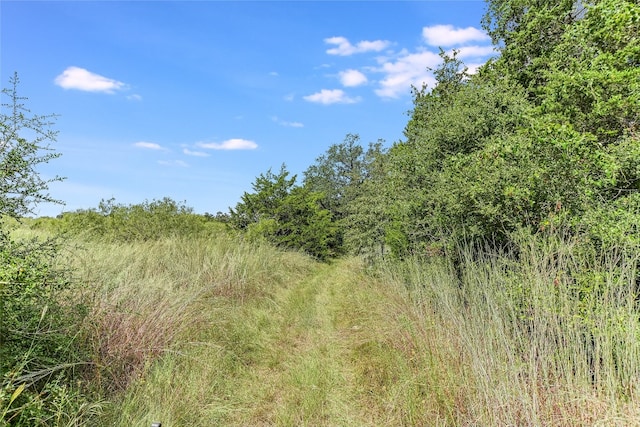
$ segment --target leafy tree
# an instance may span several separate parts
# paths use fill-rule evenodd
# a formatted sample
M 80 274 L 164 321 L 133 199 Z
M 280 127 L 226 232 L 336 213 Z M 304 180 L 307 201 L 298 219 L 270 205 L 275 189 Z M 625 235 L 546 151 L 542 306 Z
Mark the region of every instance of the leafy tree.
M 634 237 L 640 227 L 640 211 L 638 207 L 638 194 L 640 190 L 640 134 L 639 130 L 640 104 L 640 5 L 637 1 L 619 0 L 601 0 L 590 3 L 583 18 L 567 32 L 550 57 L 550 65 L 546 77 L 548 84 L 540 90 L 543 101 L 540 106 L 543 112 L 557 122 L 568 123 L 581 133 L 598 141 L 586 156 L 598 168 L 588 172 L 593 183 L 591 200 L 580 221 L 580 227 L 602 243 L 638 241 Z
M 326 260 L 340 254 L 342 250 L 338 236 L 338 229 L 336 223 L 332 220 L 330 211 L 321 207 L 322 193 L 314 192 L 304 187 L 295 187 L 276 210 L 274 217 L 277 227 L 272 235 L 275 241 L 279 246 L 301 250 L 321 260 Z
M 266 173 L 260 174 L 252 185 L 253 193 L 245 192 L 241 197 L 241 201 L 236 205 L 235 209 L 230 209 L 230 223 L 236 228 L 244 230 L 251 224 L 256 223 L 265 218 L 270 218 L 279 207 L 284 199 L 295 185 L 296 176 L 289 178 L 289 173 L 284 164 L 282 164 L 279 173 L 275 174 L 269 169 Z
M 44 180 L 37 172 L 37 166 L 50 161 L 60 155 L 51 150 L 49 143 L 56 140 L 57 132 L 51 129 L 55 115 L 32 115 L 23 103 L 27 99 L 18 95 L 17 87 L 20 81 L 16 72 L 10 80 L 10 88 L 3 89 L 2 93 L 8 100 L 3 102 L 0 114 L 0 216 L 7 216 L 17 218 L 33 213 L 36 204 L 42 202 L 59 202 L 51 197 L 47 192 L 49 184 L 63 179 L 59 177 Z
M 454 240 L 463 236 L 497 233 L 505 234 L 508 228 L 496 218 L 496 207 L 487 205 L 486 193 L 499 191 L 498 186 L 485 184 L 499 182 L 508 175 L 507 170 L 494 166 L 498 158 L 497 149 L 511 150 L 514 140 L 507 143 L 507 139 L 524 124 L 531 109 L 517 84 L 507 78 L 495 79 L 483 76 L 467 76 L 465 67 L 457 57 L 443 54 L 443 63 L 434 73 L 437 77 L 437 86 L 430 91 L 425 87 L 414 91 L 414 109 L 405 131 L 406 141 L 395 144 L 390 151 L 388 165 L 388 181 L 393 190 L 387 203 L 391 208 L 393 220 L 387 233 L 388 243 L 393 252 L 399 255 L 408 252 L 423 252 L 438 242 Z M 521 175 L 514 166 L 515 180 Z
M 55 414 L 80 412 L 86 402 L 79 393 L 76 382 L 84 364 L 86 353 L 79 337 L 84 310 L 82 305 L 68 293 L 71 275 L 55 267 L 59 249 L 59 241 L 15 240 L 10 237 L 4 223 L 0 223 L 0 318 L 0 425 L 49 425 Z M 57 157 L 49 148 L 48 142 L 55 141 L 56 132 L 50 129 L 54 116 L 30 115 L 17 91 L 19 80 L 16 73 L 10 80 L 11 87 L 1 92 L 9 101 L 3 102 L 0 114 L 0 216 L 19 218 L 33 212 L 35 204 L 42 202 L 56 202 L 47 193 L 48 184 L 61 178 L 42 179 L 37 172 L 37 166 Z
M 468 76 L 463 64 L 456 57 L 443 55 L 443 64 L 436 70 L 437 86 L 414 91 L 414 108 L 405 131 L 406 141 L 397 144 L 390 150 L 388 162 L 386 203 L 390 217 L 385 233 L 388 244 L 395 254 L 428 251 L 431 246 L 449 246 L 460 240 L 487 239 L 500 244 L 509 244 L 513 231 L 522 228 L 538 231 L 564 224 L 576 232 L 586 231 L 594 236 L 602 236 L 602 228 L 587 231 L 601 218 L 612 224 L 614 218 L 623 219 L 629 225 L 616 235 L 630 235 L 638 226 L 636 194 L 640 188 L 640 148 L 637 131 L 637 119 L 640 115 L 640 76 L 638 38 L 639 7 L 636 2 L 608 0 L 595 2 L 577 15 L 577 4 L 513 0 L 490 2 L 489 13 L 492 34 L 502 50 L 502 57 L 482 67 L 479 74 Z M 539 34 L 546 21 L 552 26 Z M 559 17 L 566 17 L 555 24 L 549 23 Z M 607 215 L 607 207 L 616 209 Z
M 316 159 L 315 163 L 304 172 L 304 187 L 312 191 L 323 195 L 319 200 L 321 206 L 330 212 L 332 220 L 336 223 L 338 236 L 342 246 L 356 252 L 361 251 L 364 241 L 360 241 L 364 231 L 360 228 L 351 228 L 361 223 L 364 218 L 359 210 L 355 209 L 354 205 L 365 206 L 364 202 L 372 187 L 371 183 L 375 178 L 376 173 L 374 164 L 383 153 L 382 141 L 370 144 L 366 150 L 360 143 L 360 137 L 356 134 L 347 134 L 343 142 L 331 145 L 325 153 Z M 356 221 L 352 220 L 351 215 L 357 215 L 361 218 Z M 351 241 L 344 240 L 347 233 Z
M 620 0 L 602 0 L 588 7 L 585 18 L 568 30 L 550 56 L 549 66 L 545 76 L 548 84 L 540 89 L 544 114 L 553 114 L 557 120 L 570 122 L 578 131 L 592 133 L 603 145 L 616 144 L 624 135 L 637 136 L 640 105 L 640 82 L 638 78 L 640 65 L 640 5 L 636 2 Z
M 345 216 L 341 223 L 343 232 L 345 251 L 370 257 L 377 256 L 384 256 L 386 252 L 386 236 L 391 218 L 387 201 L 391 198 L 392 190 L 387 181 L 387 155 L 379 143 L 371 146 L 364 156 L 364 162 L 366 166 L 366 178 L 359 186 L 354 198 L 346 207 Z
M 483 26 L 491 37 L 493 42 L 500 51 L 500 56 L 496 61 L 506 73 L 521 84 L 530 96 L 530 100 L 535 98 L 534 92 L 544 84 L 544 71 L 547 67 L 549 56 L 568 28 L 582 17 L 584 13 L 581 1 L 569 0 L 487 0 L 487 12 L 483 19 Z
M 289 173 L 283 164 L 279 173 L 274 175 L 270 170 L 258 176 L 253 185 L 253 193 L 245 192 L 240 201 L 230 212 L 230 224 L 236 228 L 247 232 L 250 237 L 264 238 L 274 244 L 284 248 L 301 250 L 321 260 L 325 260 L 338 254 L 340 247 L 336 227 L 331 217 L 331 212 L 323 208 L 321 202 L 325 195 L 306 188 L 295 186 L 296 176 L 289 178 Z
M 315 163 L 304 172 L 304 185 L 313 191 L 324 193 L 323 206 L 334 214 L 338 220 L 344 216 L 345 207 L 353 197 L 355 187 L 361 184 L 365 177 L 364 151 L 359 142 L 360 136 L 353 134 L 348 134 L 342 143 L 331 145 L 325 154 L 317 158 Z

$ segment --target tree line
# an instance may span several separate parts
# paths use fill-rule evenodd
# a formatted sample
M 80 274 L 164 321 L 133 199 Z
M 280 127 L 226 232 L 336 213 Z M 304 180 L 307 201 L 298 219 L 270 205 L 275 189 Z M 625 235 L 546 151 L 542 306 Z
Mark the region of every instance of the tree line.
M 402 140 L 385 149 L 381 140 L 363 148 L 356 134 L 348 134 L 342 143 L 334 144 L 307 169 L 299 185 L 283 165 L 277 174 L 270 170 L 259 177 L 230 214 L 232 226 L 285 247 L 301 249 L 323 260 L 348 252 L 400 257 L 444 252 L 464 243 L 489 242 L 498 247 L 510 246 L 516 233 L 532 234 L 553 230 L 582 236 L 592 246 L 600 249 L 613 245 L 640 244 L 640 6 L 633 0 L 600 0 L 588 2 L 562 1 L 490 0 L 482 23 L 499 54 L 471 75 L 456 52 L 441 52 L 442 62 L 434 71 L 436 86 L 413 88 L 413 106 Z

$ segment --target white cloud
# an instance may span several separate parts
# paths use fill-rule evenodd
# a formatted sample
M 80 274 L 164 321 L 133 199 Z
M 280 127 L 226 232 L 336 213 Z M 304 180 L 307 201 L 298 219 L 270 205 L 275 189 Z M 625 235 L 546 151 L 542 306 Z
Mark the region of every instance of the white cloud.
M 190 156 L 201 157 L 208 157 L 209 155 L 208 153 L 200 151 L 194 151 L 187 149 L 189 148 L 184 148 L 183 151 L 183 153 Z
M 328 89 L 322 89 L 321 91 L 307 96 L 302 97 L 306 100 L 310 102 L 319 103 L 327 105 L 336 103 L 340 103 L 347 104 L 356 103 L 360 101 L 360 97 L 352 98 L 347 96 L 343 90 L 337 89 L 330 90 Z
M 258 146 L 255 142 L 248 140 L 240 139 L 236 138 L 224 141 L 221 143 L 207 143 L 201 142 L 196 145 L 202 148 L 217 150 L 252 150 L 257 148 Z
M 427 68 L 435 68 L 441 61 L 439 55 L 433 52 L 425 51 L 416 53 L 407 53 L 393 61 L 384 62 L 378 70 L 386 75 L 383 78 L 380 82 L 380 87 L 374 91 L 379 96 L 385 98 L 396 98 L 402 95 L 408 94 L 411 86 L 421 87 L 424 82 L 433 88 L 434 79 L 431 73 Z
M 272 119 L 273 121 L 282 126 L 289 127 L 300 128 L 304 127 L 304 124 L 299 122 L 293 122 L 285 121 L 281 119 L 276 116 L 273 116 Z
M 483 63 L 470 63 L 465 65 L 467 68 L 467 74 L 472 75 L 472 74 L 476 74 L 481 66 L 485 64 Z
M 167 150 L 158 144 L 151 142 L 140 141 L 133 144 L 136 147 L 145 149 L 158 150 L 162 151 Z
M 485 58 L 494 55 L 497 53 L 493 47 L 494 46 L 465 46 L 463 47 L 457 48 L 458 52 L 458 57 L 462 59 L 469 58 Z
M 331 55 L 348 56 L 357 53 L 369 52 L 371 51 L 378 52 L 383 50 L 388 47 L 391 43 L 385 40 L 365 41 L 359 41 L 356 45 L 352 45 L 346 37 L 331 37 L 324 39 L 325 43 L 332 45 L 336 45 L 336 47 L 329 49 L 325 52 Z
M 185 162 L 181 160 L 176 160 L 170 161 L 160 160 L 159 159 L 158 164 L 165 166 L 172 166 L 185 167 L 189 167 L 189 165 Z
M 339 77 L 342 84 L 346 87 L 352 87 L 361 85 L 367 83 L 368 79 L 362 72 L 352 69 L 348 69 L 350 70 L 343 71 L 339 73 Z
M 471 41 L 477 42 L 490 40 L 489 36 L 481 30 L 474 27 L 460 28 L 455 28 L 451 25 L 437 25 L 429 27 L 423 27 L 422 34 L 427 44 L 433 46 L 442 46 L 444 47 L 464 44 Z
M 481 30 L 474 27 L 459 28 L 451 25 L 437 25 L 422 28 L 423 41 L 428 44 L 413 50 L 405 48 L 395 51 L 389 48 L 393 43 L 389 41 L 378 40 L 374 41 L 363 41 L 352 45 L 346 37 L 331 37 L 324 40 L 331 47 L 325 52 L 330 55 L 348 56 L 356 53 L 373 51 L 380 52 L 375 58 L 376 63 L 360 65 L 353 69 L 349 69 L 331 75 L 331 77 L 337 77 L 342 85 L 347 88 L 368 84 L 373 85 L 375 94 L 382 98 L 397 98 L 409 95 L 412 86 L 420 88 L 425 84 L 432 89 L 436 83 L 432 70 L 436 68 L 443 62 L 435 46 L 449 49 L 449 56 L 453 47 L 458 51 L 458 57 L 465 62 L 469 73 L 474 73 L 489 57 L 497 55 L 490 43 L 490 37 Z M 324 89 L 318 92 L 303 97 L 306 101 L 324 104 L 359 102 L 360 98 L 349 97 L 344 91 Z M 371 77 L 375 73 L 375 78 Z
M 59 86 L 65 89 L 74 89 L 91 92 L 101 92 L 111 94 L 124 89 L 128 86 L 125 83 L 96 74 L 82 68 L 71 66 L 64 70 L 62 74 L 58 75 L 55 79 L 55 83 Z
M 136 101 L 140 101 L 142 100 L 142 96 L 138 94 L 134 94 L 127 96 L 128 101 L 129 100 Z

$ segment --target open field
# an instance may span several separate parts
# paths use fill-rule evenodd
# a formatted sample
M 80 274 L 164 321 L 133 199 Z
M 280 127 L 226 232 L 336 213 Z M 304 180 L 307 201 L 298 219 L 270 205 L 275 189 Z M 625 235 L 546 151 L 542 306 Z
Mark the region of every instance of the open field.
M 358 259 L 349 258 L 322 265 L 298 254 L 279 252 L 267 246 L 242 244 L 225 238 L 218 240 L 171 240 L 122 246 L 90 246 L 80 259 L 85 266 L 84 282 L 102 284 L 96 309 L 103 362 L 119 368 L 127 379 L 111 405 L 107 405 L 104 425 L 146 426 L 153 420 L 161 420 L 167 425 L 573 425 L 632 425 L 637 419 L 637 383 L 640 356 L 639 331 L 631 286 L 635 265 L 591 265 L 590 280 L 600 280 L 604 290 L 599 299 L 579 308 L 566 270 L 581 268 L 568 246 L 531 248 L 518 265 L 510 265 L 506 258 L 468 259 L 463 263 L 461 284 L 447 262 L 393 264 L 386 269 L 367 270 Z M 139 371 L 126 372 L 132 360 Z M 526 319 L 522 311 L 522 298 L 526 298 Z
M 444 257 L 381 263 L 372 268 L 356 257 L 321 264 L 300 253 L 280 251 L 260 242 L 249 243 L 221 231 L 205 237 L 173 237 L 125 243 L 68 239 L 57 262 L 73 270 L 73 292 L 87 304 L 88 314 L 81 328 L 91 351 L 85 387 L 93 391 L 92 415 L 79 411 L 52 425 L 148 426 L 154 420 L 166 426 L 228 426 L 527 425 L 637 425 L 640 346 L 635 290 L 637 258 L 626 252 L 591 260 L 569 243 L 551 239 L 523 244 L 517 263 L 510 254 L 495 255 L 462 250 L 458 268 Z M 19 227 L 12 234 L 22 239 L 46 232 Z

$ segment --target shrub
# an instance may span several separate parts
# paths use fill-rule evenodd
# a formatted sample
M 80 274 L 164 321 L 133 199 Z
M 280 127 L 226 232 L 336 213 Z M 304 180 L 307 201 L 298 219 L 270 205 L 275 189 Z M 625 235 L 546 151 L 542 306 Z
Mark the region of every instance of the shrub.
M 141 203 L 128 205 L 116 203 L 114 199 L 102 200 L 97 209 L 80 210 L 63 214 L 59 224 L 59 231 L 92 238 L 100 238 L 108 241 L 117 242 L 148 241 L 175 235 L 184 236 L 197 234 L 205 231 L 206 218 L 193 213 L 192 209 L 188 207 L 182 202 L 178 202 L 166 197 L 160 200 L 145 201 Z
M 0 409 L 3 413 L 1 420 L 9 425 L 48 425 L 56 418 L 72 416 L 85 406 L 85 398 L 75 382 L 82 378 L 87 359 L 79 332 L 85 308 L 77 298 L 71 298 L 68 292 L 71 282 L 67 271 L 56 268 L 55 264 L 60 242 L 52 240 L 13 241 L 6 233 L 0 232 L 0 353 Z

